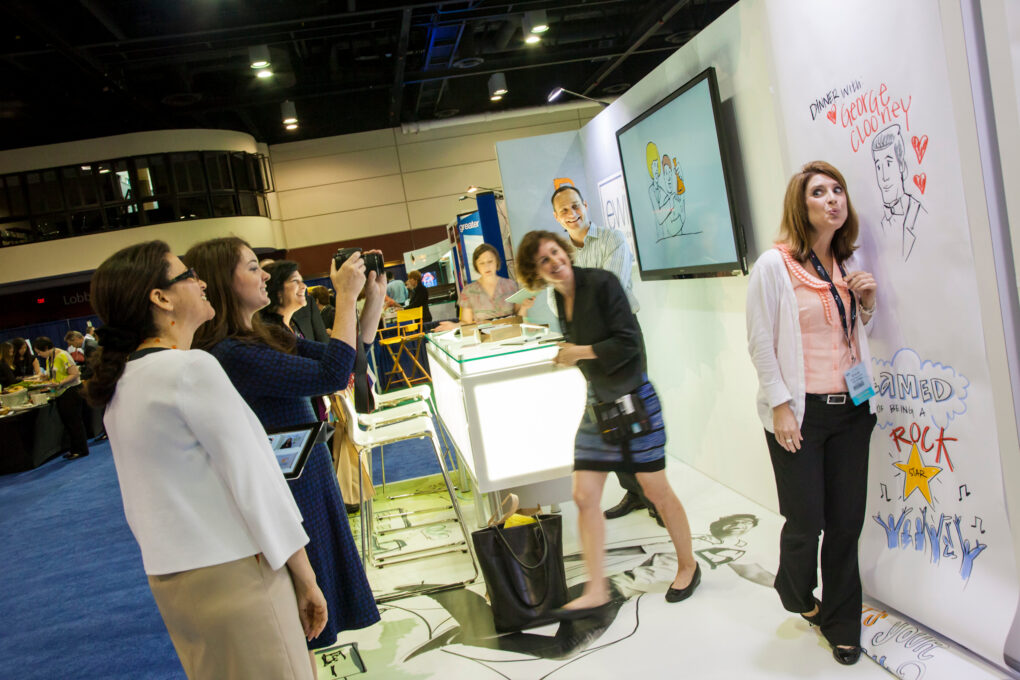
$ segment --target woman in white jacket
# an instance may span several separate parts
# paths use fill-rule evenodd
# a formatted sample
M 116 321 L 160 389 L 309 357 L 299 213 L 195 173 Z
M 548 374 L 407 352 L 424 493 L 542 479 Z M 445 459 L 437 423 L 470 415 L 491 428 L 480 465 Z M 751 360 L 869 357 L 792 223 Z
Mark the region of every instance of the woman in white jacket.
M 126 518 L 138 543 L 149 584 L 185 671 L 192 680 L 308 679 L 313 677 L 303 638 L 316 637 L 326 623 L 326 605 L 303 547 L 308 541 L 300 515 L 259 422 L 232 385 L 216 359 L 201 350 L 189 350 L 194 331 L 215 313 L 205 296 L 205 284 L 159 240 L 122 249 L 102 263 L 92 278 L 91 303 L 106 325 L 99 329 L 100 354 L 86 392 L 92 404 L 106 406 L 104 421 L 114 457 Z
M 869 442 L 876 421 L 869 397 L 873 396 L 870 353 L 865 331 L 875 313 L 876 285 L 870 273 L 855 270 L 852 257 L 858 234 L 858 222 L 840 172 L 828 163 L 817 161 L 805 165 L 787 184 L 779 242 L 759 257 L 751 273 L 747 303 L 748 347 L 759 378 L 758 407 L 774 469 L 781 512 L 786 520 L 781 534 L 780 561 L 775 584 L 784 607 L 820 627 L 838 662 L 848 665 L 859 660 L 862 592 L 858 564 L 858 539 L 864 523 Z M 818 536 L 824 531 L 821 555 L 823 599 L 814 598 L 818 568 Z

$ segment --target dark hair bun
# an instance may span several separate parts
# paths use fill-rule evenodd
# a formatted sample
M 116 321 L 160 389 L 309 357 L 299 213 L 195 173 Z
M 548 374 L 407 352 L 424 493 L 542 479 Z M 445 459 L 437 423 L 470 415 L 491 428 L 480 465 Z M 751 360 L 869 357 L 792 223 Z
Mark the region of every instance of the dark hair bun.
M 129 353 L 133 351 L 141 342 L 139 335 L 135 332 L 106 325 L 96 330 L 98 344 L 105 349 L 116 352 Z

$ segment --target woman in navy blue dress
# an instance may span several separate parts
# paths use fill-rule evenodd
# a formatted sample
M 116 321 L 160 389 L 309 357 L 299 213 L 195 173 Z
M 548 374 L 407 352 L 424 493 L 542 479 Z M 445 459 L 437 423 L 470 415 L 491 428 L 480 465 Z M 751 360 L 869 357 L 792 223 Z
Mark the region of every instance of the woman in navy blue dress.
M 239 238 L 219 238 L 192 246 L 183 259 L 207 281 L 207 295 L 217 315 L 197 332 L 195 344 L 213 354 L 266 429 L 310 423 L 318 420 L 309 398 L 346 389 L 354 366 L 356 334 L 356 298 L 367 282 L 361 255 L 352 255 L 338 271 L 331 261 L 330 277 L 337 292 L 336 318 L 329 343 L 323 344 L 297 338 L 284 327 L 263 325 L 258 318 L 258 310 L 270 303 L 265 284 L 269 276 L 259 266 L 257 258 L 248 245 Z M 308 643 L 310 651 L 332 645 L 341 631 L 366 627 L 379 620 L 378 610 L 354 543 L 329 452 L 324 444 L 316 444 L 300 477 L 289 482 L 310 539 L 306 550 L 328 604 L 329 618 L 323 633 Z M 384 287 L 369 274 L 368 296 L 381 296 Z

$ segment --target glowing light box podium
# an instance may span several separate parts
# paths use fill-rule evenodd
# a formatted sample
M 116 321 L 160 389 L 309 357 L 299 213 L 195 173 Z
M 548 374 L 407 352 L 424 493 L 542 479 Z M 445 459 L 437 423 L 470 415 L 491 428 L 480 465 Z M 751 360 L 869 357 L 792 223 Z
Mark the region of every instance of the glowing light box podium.
M 521 497 L 522 506 L 556 503 L 569 499 L 574 437 L 584 410 L 586 390 L 584 377 L 576 367 L 559 367 L 554 364 L 559 336 L 525 342 L 517 341 L 465 343 L 450 333 L 428 335 L 427 349 L 438 413 L 451 437 L 470 476 L 476 493 L 476 507 L 481 513 L 480 492 L 512 490 Z

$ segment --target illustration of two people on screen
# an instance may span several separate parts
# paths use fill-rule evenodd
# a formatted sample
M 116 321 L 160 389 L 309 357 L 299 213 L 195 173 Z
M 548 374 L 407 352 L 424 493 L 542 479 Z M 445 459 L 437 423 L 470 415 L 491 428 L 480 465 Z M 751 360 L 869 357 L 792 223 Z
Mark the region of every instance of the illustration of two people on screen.
M 646 146 L 646 165 L 650 179 L 648 192 L 653 214 L 656 220 L 656 242 L 678 236 L 699 233 L 685 230 L 686 218 L 686 189 L 681 168 L 675 157 L 664 154 L 660 155 L 657 145 L 650 141 Z

